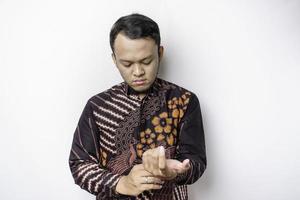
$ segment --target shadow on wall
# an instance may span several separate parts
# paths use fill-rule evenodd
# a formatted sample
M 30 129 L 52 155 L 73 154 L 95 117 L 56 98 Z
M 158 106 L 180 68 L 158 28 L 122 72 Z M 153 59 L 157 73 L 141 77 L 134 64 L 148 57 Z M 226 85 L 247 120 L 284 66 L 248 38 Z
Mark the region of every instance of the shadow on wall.
M 209 135 L 213 135 L 208 133 L 210 132 L 209 124 L 211 124 L 209 118 L 209 113 L 207 113 L 207 109 L 205 109 L 205 103 L 201 102 L 201 108 L 203 120 L 204 131 L 205 135 L 207 159 L 207 168 L 202 176 L 197 182 L 193 184 L 188 186 L 189 195 L 189 199 L 194 200 L 198 200 L 202 198 L 204 198 L 198 195 L 210 193 L 209 191 L 214 182 L 216 175 L 217 168 L 215 167 L 216 165 L 212 162 L 216 159 L 211 159 L 209 158 L 214 158 L 216 157 L 216 153 L 213 149 L 209 148 L 215 146 L 214 142 L 210 139 Z M 164 79 L 169 76 L 170 78 L 171 70 L 170 62 L 168 62 L 170 58 L 165 54 L 161 62 L 158 74 L 159 77 Z M 179 80 L 170 80 L 166 79 L 168 81 L 176 83 Z M 197 95 L 200 99 L 202 98 Z

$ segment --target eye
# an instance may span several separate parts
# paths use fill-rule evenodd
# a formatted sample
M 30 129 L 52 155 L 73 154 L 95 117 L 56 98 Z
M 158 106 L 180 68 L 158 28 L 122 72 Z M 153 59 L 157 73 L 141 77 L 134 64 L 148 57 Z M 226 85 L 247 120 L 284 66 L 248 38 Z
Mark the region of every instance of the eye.
M 124 67 L 130 67 L 131 65 L 131 63 L 122 63 Z
M 148 60 L 150 61 L 146 61 L 142 62 L 144 65 L 148 65 L 151 64 L 152 60 Z

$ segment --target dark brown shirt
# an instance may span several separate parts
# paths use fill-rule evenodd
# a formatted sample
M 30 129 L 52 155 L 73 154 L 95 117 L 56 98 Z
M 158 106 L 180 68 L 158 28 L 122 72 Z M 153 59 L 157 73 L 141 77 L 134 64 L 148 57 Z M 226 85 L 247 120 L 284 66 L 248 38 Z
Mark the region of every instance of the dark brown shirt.
M 170 199 L 183 200 L 187 199 L 187 185 L 193 183 L 200 178 L 206 167 L 206 157 L 205 144 L 200 105 L 197 96 L 193 93 L 185 89 L 167 81 L 157 78 L 143 99 L 139 99 L 138 94 L 124 82 L 120 83 L 105 91 L 90 98 L 87 103 L 79 120 L 77 128 L 74 134 L 73 142 L 69 160 L 70 168 L 76 184 L 91 193 L 96 195 L 96 200 L 109 199 L 141 199 L 164 200 Z M 162 145 L 166 150 L 166 157 L 179 160 L 190 159 L 191 167 L 186 173 L 178 175 L 175 179 L 164 183 L 162 189 L 158 190 L 145 191 L 136 197 L 131 197 L 123 195 L 117 195 L 115 192 L 116 185 L 120 177 L 128 174 L 134 165 L 142 163 L 142 154 L 148 149 L 157 147 Z

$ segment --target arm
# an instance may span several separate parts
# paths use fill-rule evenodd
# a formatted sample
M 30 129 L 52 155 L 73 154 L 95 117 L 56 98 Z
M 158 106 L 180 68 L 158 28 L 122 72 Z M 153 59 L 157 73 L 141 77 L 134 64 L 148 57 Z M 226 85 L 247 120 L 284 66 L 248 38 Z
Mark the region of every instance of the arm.
M 206 154 L 204 133 L 201 113 L 200 104 L 196 95 L 192 93 L 192 95 L 185 114 L 182 120 L 179 125 L 180 129 L 179 136 L 179 141 L 177 151 L 177 157 L 176 159 L 182 162 L 183 160 L 188 159 L 190 160 L 190 168 L 184 173 L 177 176 L 175 180 L 177 185 L 191 184 L 197 181 L 202 175 L 206 168 L 207 161 L 206 160 Z
M 174 180 L 177 185 L 189 184 L 193 183 L 199 179 L 203 173 L 206 167 L 206 157 L 204 135 L 203 130 L 201 113 L 200 109 L 200 105 L 196 95 L 192 94 L 187 110 L 180 124 L 179 142 L 176 151 L 176 155 L 175 159 L 166 159 L 164 147 L 159 147 L 152 149 L 147 150 L 143 155 L 143 162 L 144 168 L 155 176 L 160 178 L 163 180 Z
M 99 146 L 99 131 L 95 123 L 93 114 L 92 113 L 92 105 L 88 102 L 85 107 L 79 121 L 78 125 L 74 134 L 73 140 L 72 147 L 69 158 L 69 164 L 75 183 L 85 190 L 95 195 L 99 195 L 103 198 L 109 197 L 115 194 L 115 188 L 117 183 L 120 178 L 120 175 L 111 173 L 111 172 L 105 169 L 100 165 Z

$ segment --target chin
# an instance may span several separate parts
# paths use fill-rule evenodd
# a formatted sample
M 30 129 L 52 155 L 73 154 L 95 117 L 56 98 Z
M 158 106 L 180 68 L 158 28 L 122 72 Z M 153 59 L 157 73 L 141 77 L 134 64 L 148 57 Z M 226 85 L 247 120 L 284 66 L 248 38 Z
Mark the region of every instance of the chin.
M 141 88 L 134 88 L 135 91 L 140 92 L 144 92 L 148 90 L 149 88 L 150 87 L 143 88 L 145 87 Z
M 132 88 L 134 89 L 134 90 L 138 92 L 144 92 L 146 91 L 151 87 L 147 86 L 142 86 L 138 87 L 140 86 L 136 86 Z

